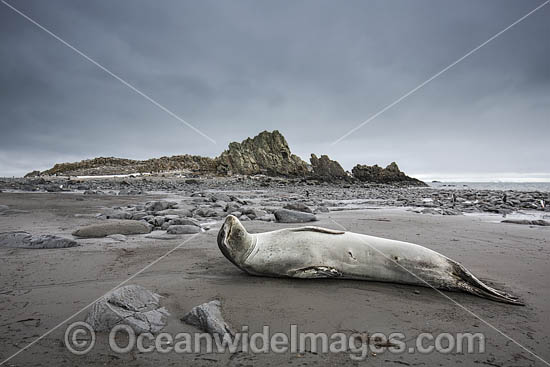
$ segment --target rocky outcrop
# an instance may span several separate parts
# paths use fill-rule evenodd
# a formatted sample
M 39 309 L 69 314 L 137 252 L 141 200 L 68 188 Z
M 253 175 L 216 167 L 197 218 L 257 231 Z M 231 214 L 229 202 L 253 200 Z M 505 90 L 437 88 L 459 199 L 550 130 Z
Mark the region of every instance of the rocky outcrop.
M 314 154 L 312 152 L 310 160 L 313 172 L 313 177 L 326 181 L 340 180 L 348 178 L 347 173 L 337 161 L 329 159 L 328 155 L 323 155 L 319 158 Z
M 246 139 L 240 143 L 235 142 L 229 143 L 229 149 L 223 152 L 217 159 L 217 172 L 221 174 L 240 174 L 245 175 L 264 174 L 272 176 L 305 176 L 309 171 L 308 165 L 297 156 L 292 154 L 286 140 L 280 132 L 276 130 L 272 132 L 264 131 L 255 137 Z
M 77 162 L 56 164 L 53 168 L 39 173 L 46 175 L 110 175 L 121 174 L 144 173 L 154 173 L 181 170 L 188 170 L 199 173 L 215 172 L 216 168 L 216 161 L 211 158 L 185 154 L 169 157 L 154 158 L 147 160 L 135 160 L 111 157 L 101 157 Z
M 417 186 L 427 186 L 425 183 L 419 180 L 408 176 L 400 170 L 396 163 L 392 162 L 385 169 L 377 165 L 370 166 L 364 165 L 356 165 L 352 170 L 353 177 L 360 181 L 372 183 L 389 184 L 401 184 Z

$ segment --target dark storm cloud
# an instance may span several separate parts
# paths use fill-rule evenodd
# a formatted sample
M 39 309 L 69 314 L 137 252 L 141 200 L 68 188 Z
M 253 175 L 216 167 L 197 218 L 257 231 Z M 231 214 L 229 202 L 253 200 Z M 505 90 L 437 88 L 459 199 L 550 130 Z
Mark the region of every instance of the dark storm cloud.
M 331 142 L 538 5 L 540 1 L 343 1 L 160 1 L 48 1 L 14 0 L 10 3 L 219 142 L 215 146 L 3 5 L 0 6 L 0 129 L 0 175 L 22 174 L 34 168 L 45 169 L 57 161 L 76 160 L 102 155 L 138 158 L 185 153 L 217 156 L 230 140 L 241 140 L 262 130 L 279 129 L 288 139 L 292 150 L 307 160 L 311 152 L 328 154 L 349 169 L 356 163 L 386 164 L 395 159 L 406 171 L 414 173 L 548 172 L 547 137 L 550 131 L 550 43 L 546 42 L 550 27 L 550 6 L 547 6 L 336 146 L 330 146 Z

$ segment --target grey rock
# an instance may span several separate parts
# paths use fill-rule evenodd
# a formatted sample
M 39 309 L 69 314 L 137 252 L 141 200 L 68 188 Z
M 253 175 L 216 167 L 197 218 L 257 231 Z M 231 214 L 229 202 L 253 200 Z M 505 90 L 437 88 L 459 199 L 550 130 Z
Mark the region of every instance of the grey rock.
M 6 205 L 0 205 L 0 212 L 2 212 L 7 210 L 10 208 Z
M 42 235 L 38 236 L 33 236 L 30 244 L 29 248 L 43 249 L 60 248 L 66 248 L 78 246 L 78 243 L 74 240 L 56 236 L 52 235 Z
M 285 209 L 303 212 L 309 213 L 313 213 L 311 209 L 309 207 L 302 203 L 290 203 L 283 206 L 284 210 Z
M 177 215 L 181 217 L 187 217 L 192 215 L 192 214 L 191 210 L 184 208 L 180 209 L 167 209 L 156 212 L 157 215 L 164 215 L 162 216 L 171 215 Z
M 550 222 L 549 221 L 541 220 L 532 220 L 512 219 L 509 219 L 501 221 L 501 223 L 507 223 L 516 224 L 529 225 L 546 226 L 550 226 Z
M 242 210 L 242 213 L 246 215 L 251 219 L 253 220 L 257 218 L 263 217 L 264 215 L 269 214 L 264 210 L 252 208 L 247 208 Z
M 151 227 L 144 222 L 131 220 L 127 220 L 123 221 L 111 221 L 85 226 L 73 232 L 73 236 L 88 238 L 98 238 L 108 236 L 108 235 L 119 234 L 127 235 L 144 234 L 151 232 Z
M 231 201 L 231 197 L 228 195 L 224 193 L 211 193 L 207 195 L 209 199 L 214 202 L 222 201 L 227 202 Z
M 248 218 L 248 216 L 243 214 L 243 216 L 242 214 L 239 218 L 240 221 L 249 221 L 251 220 L 249 216 Z
M 142 211 L 138 211 L 133 213 L 130 219 L 135 220 L 141 220 L 145 218 L 148 214 L 146 212 Z
M 0 247 L 7 247 L 18 248 L 18 247 L 22 248 L 27 247 L 30 242 L 32 238 L 32 235 L 26 232 L 20 231 L 16 231 L 12 232 L 8 232 L 0 233 Z
M 302 223 L 309 222 L 318 220 L 314 214 L 313 214 L 296 211 L 285 209 L 277 209 L 274 213 L 276 220 L 280 223 Z
M 152 201 L 145 204 L 145 211 L 150 212 L 156 212 L 161 211 L 175 207 L 177 204 L 176 202 L 166 201 Z
M 218 334 L 222 337 L 227 334 L 232 336 L 235 334 L 231 327 L 226 323 L 221 312 L 221 302 L 218 300 L 214 300 L 195 307 L 181 319 L 186 323 L 194 326 L 212 335 Z
M 160 306 L 160 296 L 139 285 L 128 285 L 119 288 L 106 295 L 93 305 L 86 318 L 85 322 L 89 324 L 95 331 L 108 331 L 118 324 L 124 324 L 129 326 L 138 334 L 147 332 L 156 333 L 163 329 L 166 324 L 166 319 L 169 315 L 168 311 L 163 307 Z
M 194 225 L 170 225 L 172 226 L 168 227 L 167 232 L 169 234 L 192 234 L 199 233 L 201 232 L 201 228 Z
M 27 232 L 17 231 L 15 232 L 10 232 L 0 233 L 0 247 L 20 248 L 37 249 L 42 249 L 65 248 L 78 246 L 78 243 L 74 240 L 52 235 L 43 235 L 33 236 Z
M 169 221 L 170 225 L 185 225 L 200 226 L 200 222 L 193 218 L 177 218 Z
M 125 211 L 124 211 L 117 210 L 113 211 L 106 213 L 105 217 L 108 219 L 132 219 L 134 214 L 134 213 L 129 212 Z
M 230 202 L 225 206 L 224 211 L 230 213 L 236 211 L 238 211 L 241 207 L 240 205 L 234 202 Z
M 156 227 L 160 227 L 164 224 L 165 220 L 165 217 L 161 216 L 154 216 L 154 217 L 148 220 L 147 222 Z
M 225 214 L 220 211 L 219 213 L 218 211 L 211 208 L 198 208 L 194 213 L 195 215 L 203 217 L 215 217 L 222 216 Z

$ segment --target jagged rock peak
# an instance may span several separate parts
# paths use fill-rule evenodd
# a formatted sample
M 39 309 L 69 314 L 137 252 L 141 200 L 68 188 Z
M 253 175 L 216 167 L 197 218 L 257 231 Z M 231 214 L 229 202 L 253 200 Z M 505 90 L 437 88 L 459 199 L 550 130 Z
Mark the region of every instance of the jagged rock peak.
M 264 131 L 253 138 L 248 138 L 240 143 L 234 142 L 230 143 L 228 149 L 221 154 L 217 159 L 218 163 L 218 173 L 225 174 L 241 174 L 245 175 L 262 174 L 277 176 L 304 176 L 310 171 L 307 164 L 297 156 L 292 154 L 285 138 L 277 129 L 272 132 Z

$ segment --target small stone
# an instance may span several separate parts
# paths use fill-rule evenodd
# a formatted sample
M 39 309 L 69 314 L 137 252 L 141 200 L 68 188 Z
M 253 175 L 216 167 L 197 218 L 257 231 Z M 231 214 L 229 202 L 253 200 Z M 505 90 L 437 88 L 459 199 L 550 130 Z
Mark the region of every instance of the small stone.
M 221 302 L 218 300 L 214 300 L 195 307 L 181 319 L 186 323 L 192 325 L 212 335 L 217 334 L 223 337 L 225 334 L 234 335 L 234 331 L 232 329 L 225 321 L 221 312 Z

